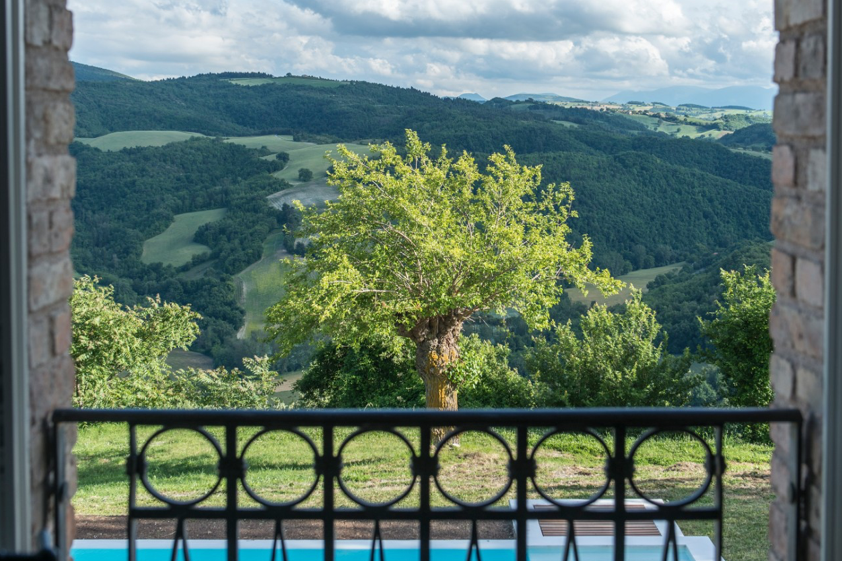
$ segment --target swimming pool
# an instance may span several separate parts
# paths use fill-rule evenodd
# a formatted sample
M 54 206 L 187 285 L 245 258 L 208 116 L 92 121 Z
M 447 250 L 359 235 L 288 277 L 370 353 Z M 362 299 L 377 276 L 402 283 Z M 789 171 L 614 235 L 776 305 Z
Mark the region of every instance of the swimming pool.
M 124 540 L 77 540 L 70 551 L 75 561 L 125 561 L 127 557 L 127 546 Z M 226 561 L 225 541 L 220 540 L 190 540 L 190 561 Z M 431 561 L 466 561 L 468 541 L 451 540 L 431 542 Z M 335 560 L 340 561 L 371 561 L 371 545 L 370 541 L 350 540 L 337 542 Z M 138 540 L 138 561 L 170 561 L 172 544 L 171 540 Z M 479 542 L 482 561 L 515 561 L 515 556 L 513 541 L 488 540 Z M 418 561 L 420 556 L 417 542 L 385 540 L 384 545 L 384 557 L 386 561 Z M 320 561 L 323 557 L 323 549 L 318 541 L 287 541 L 287 550 L 289 561 Z M 272 542 L 267 540 L 240 541 L 239 561 L 270 561 Z M 627 546 L 626 561 L 643 561 L 660 560 L 662 555 L 662 545 L 641 543 Z M 580 561 L 613 561 L 613 547 L 603 544 L 583 543 L 579 546 Z M 529 561 L 561 561 L 561 546 L 528 547 Z M 684 544 L 679 546 L 679 561 L 709 561 L 713 557 L 708 555 L 699 556 L 699 548 Z M 184 561 L 183 553 L 179 551 L 178 561 Z M 276 560 L 282 560 L 279 550 Z M 379 560 L 379 554 L 374 558 Z

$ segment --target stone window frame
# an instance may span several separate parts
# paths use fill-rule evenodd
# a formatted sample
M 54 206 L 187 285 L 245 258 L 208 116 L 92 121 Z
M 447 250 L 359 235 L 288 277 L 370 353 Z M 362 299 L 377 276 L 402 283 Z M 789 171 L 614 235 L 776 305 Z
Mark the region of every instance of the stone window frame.
M 5 110 L 2 117 L 3 134 L 0 138 L 0 167 L 4 175 L 0 189 L 0 260 L 5 266 L 0 268 L 0 358 L 2 438 L 0 445 L 3 461 L 0 471 L 0 549 L 16 551 L 30 551 L 32 546 L 31 521 L 29 427 L 30 423 L 28 365 L 27 230 L 25 164 L 25 127 L 24 2 L 20 0 L 5 0 L 2 9 L 4 70 L 0 95 Z

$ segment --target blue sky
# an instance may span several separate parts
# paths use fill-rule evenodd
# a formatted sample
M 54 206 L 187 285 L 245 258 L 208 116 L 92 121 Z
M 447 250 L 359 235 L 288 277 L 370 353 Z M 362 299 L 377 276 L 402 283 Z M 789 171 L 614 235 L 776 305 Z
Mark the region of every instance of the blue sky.
M 716 87 L 739 85 L 771 86 L 772 62 L 777 35 L 773 26 L 773 0 L 481 0 L 119 0 L 68 0 L 69 8 L 74 11 L 75 39 L 71 59 L 116 70 L 145 80 L 220 71 L 260 71 L 279 75 L 292 72 L 347 79 L 352 78 L 421 89 L 444 96 L 476 91 L 486 97 L 550 92 L 598 100 L 624 89 L 649 89 L 677 85 Z

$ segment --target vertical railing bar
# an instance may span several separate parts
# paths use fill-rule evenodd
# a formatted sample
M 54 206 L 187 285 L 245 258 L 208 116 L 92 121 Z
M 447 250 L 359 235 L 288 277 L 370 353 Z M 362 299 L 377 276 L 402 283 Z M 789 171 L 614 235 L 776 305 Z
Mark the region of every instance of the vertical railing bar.
M 528 483 L 527 479 L 528 457 L 528 431 L 526 426 L 519 426 L 517 430 L 516 453 L 516 460 L 521 468 L 516 470 L 516 517 L 516 561 L 527 561 L 527 512 L 528 508 L 527 501 L 527 495 Z
M 137 557 L 137 522 L 134 517 L 134 509 L 136 505 L 137 479 L 137 466 L 138 468 L 136 424 L 130 422 L 129 427 L 129 456 L 127 460 L 127 469 L 129 476 L 129 496 L 127 524 L 128 552 L 128 561 L 136 561 Z
M 226 448 L 224 457 L 226 485 L 226 523 L 227 561 L 238 561 L 238 479 L 240 470 L 237 469 L 238 463 L 237 423 L 225 423 Z
M 325 561 L 334 561 L 335 554 L 334 531 L 335 533 L 334 523 L 335 519 L 334 492 L 335 463 L 333 434 L 334 428 L 333 424 L 325 423 L 323 426 L 323 457 L 325 469 L 324 478 L 323 516 L 324 532 L 324 557 Z
M 420 475 L 420 523 L 420 561 L 430 561 L 430 498 L 431 484 L 430 479 L 431 475 L 425 468 Z M 432 466 L 432 457 L 430 453 L 431 445 L 431 432 L 429 427 L 423 425 L 419 427 L 420 433 L 420 442 L 419 457 L 423 466 Z
M 621 425 L 614 426 L 615 444 L 614 472 L 615 494 L 615 510 L 614 515 L 615 519 L 614 536 L 614 561 L 624 561 L 625 557 L 625 484 L 626 468 L 627 464 L 626 459 L 626 435 L 625 426 Z
M 64 559 L 68 557 L 66 520 L 67 512 L 66 504 L 68 497 L 65 448 L 66 450 L 65 429 L 58 423 L 53 423 L 54 463 L 53 489 L 55 502 L 55 526 L 56 530 L 55 543 L 59 559 Z
M 715 521 L 715 555 L 714 559 L 718 560 L 722 559 L 723 548 L 724 494 L 723 479 L 724 463 L 723 440 L 723 426 L 718 424 L 715 428 L 715 452 L 716 456 L 715 461 L 715 505 L 718 512 L 718 516 Z
M 788 551 L 789 558 L 798 560 L 800 552 L 801 494 L 802 423 L 789 423 L 790 437 L 790 447 L 789 470 L 791 479 L 790 486 L 789 522 Z

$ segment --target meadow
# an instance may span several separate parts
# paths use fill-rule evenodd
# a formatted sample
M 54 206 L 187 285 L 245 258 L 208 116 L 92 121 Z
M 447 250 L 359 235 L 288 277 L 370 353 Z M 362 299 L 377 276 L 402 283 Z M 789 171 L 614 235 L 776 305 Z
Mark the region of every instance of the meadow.
M 285 266 L 280 260 L 290 256 L 283 248 L 283 233 L 279 231 L 271 234 L 264 243 L 262 259 L 236 275 L 235 279 L 239 293 L 240 301 L 246 312 L 245 323 L 238 334 L 240 338 L 248 337 L 251 333 L 261 331 L 265 323 L 264 314 L 266 309 L 273 305 L 283 296 L 284 292 L 281 279 Z
M 618 294 L 606 297 L 597 289 L 589 285 L 587 297 L 581 291 L 575 288 L 568 289 L 567 294 L 572 301 L 584 303 L 589 305 L 592 302 L 599 304 L 610 306 L 622 303 L 629 298 L 632 286 L 645 292 L 647 285 L 651 282 L 658 276 L 681 268 L 685 263 L 677 263 L 677 264 L 647 269 L 640 269 L 619 277 L 626 285 Z
M 162 146 L 175 142 L 181 142 L 193 137 L 203 137 L 204 135 L 197 133 L 178 131 L 126 131 L 122 132 L 116 132 L 93 138 L 78 138 L 74 140 L 105 151 L 118 151 L 125 148 L 142 147 L 153 147 Z
M 225 213 L 225 209 L 212 209 L 212 210 L 193 212 L 176 215 L 173 223 L 162 233 L 144 242 L 141 261 L 146 264 L 158 262 L 177 267 L 189 262 L 194 255 L 206 252 L 210 252 L 210 248 L 202 244 L 194 243 L 193 238 L 199 227 L 207 223 L 221 219 Z
M 766 560 L 768 512 L 773 496 L 768 479 L 772 447 L 726 439 L 724 451 L 728 466 L 725 478 L 725 556 L 729 561 Z M 78 517 L 124 515 L 127 507 L 128 487 L 123 467 L 127 451 L 128 430 L 125 425 L 107 424 L 81 426 L 75 452 L 78 463 L 78 489 L 73 501 Z M 184 501 L 200 496 L 215 485 L 217 456 L 208 442 L 194 432 L 173 429 L 152 441 L 147 455 L 149 482 L 162 494 Z M 355 438 L 344 448 L 342 478 L 348 488 L 359 497 L 372 502 L 382 502 L 398 495 L 410 482 L 409 466 L 410 451 L 393 435 L 377 431 Z M 558 499 L 586 498 L 599 489 L 604 481 L 605 456 L 595 438 L 577 433 L 552 436 L 536 451 L 537 471 L 536 482 L 551 496 Z M 304 493 L 316 478 L 311 467 L 313 453 L 302 440 L 287 432 L 272 432 L 258 438 L 246 452 L 249 485 L 258 495 L 273 501 L 288 501 Z M 652 497 L 675 501 L 692 493 L 704 480 L 704 448 L 688 437 L 665 435 L 642 445 L 635 457 L 635 480 L 641 490 Z M 476 501 L 490 498 L 506 482 L 506 453 L 499 443 L 480 433 L 469 432 L 462 435 L 459 448 L 446 446 L 440 455 L 439 481 L 445 490 L 463 501 Z M 680 522 L 681 530 L 688 535 L 713 535 L 712 524 L 704 522 Z M 224 502 L 225 484 L 212 493 L 207 505 L 221 506 Z M 321 485 L 301 506 L 319 506 L 323 497 Z M 161 504 L 142 488 L 137 496 L 140 504 L 149 506 Z M 158 427 L 139 427 L 138 441 L 141 447 Z M 415 506 L 419 498 L 415 487 L 397 506 Z M 417 430 L 403 429 L 402 433 L 417 451 L 419 439 Z M 256 429 L 242 428 L 237 439 L 243 444 L 256 433 Z M 240 487 L 238 493 L 242 506 L 258 506 Z M 433 506 L 447 506 L 446 498 L 434 489 L 432 499 Z M 303 429 L 316 443 L 318 453 L 322 453 L 318 430 Z M 337 506 L 353 506 L 349 499 L 336 492 Z M 511 443 L 514 435 L 511 429 L 501 428 L 497 431 Z M 337 439 L 350 435 L 351 429 L 335 429 Z M 534 430 L 529 434 L 532 447 L 542 432 Z M 712 504 L 714 494 L 709 490 L 701 504 Z M 498 504 L 506 504 L 513 494 L 509 491 Z M 210 427 L 209 432 L 220 438 L 222 430 Z M 604 435 L 609 448 L 612 444 L 610 435 Z M 530 496 L 539 497 L 530 484 Z

